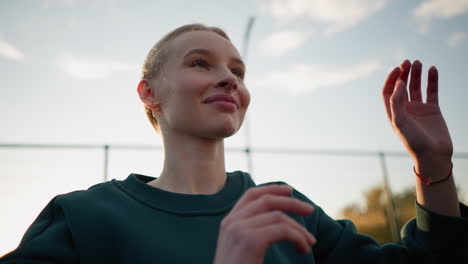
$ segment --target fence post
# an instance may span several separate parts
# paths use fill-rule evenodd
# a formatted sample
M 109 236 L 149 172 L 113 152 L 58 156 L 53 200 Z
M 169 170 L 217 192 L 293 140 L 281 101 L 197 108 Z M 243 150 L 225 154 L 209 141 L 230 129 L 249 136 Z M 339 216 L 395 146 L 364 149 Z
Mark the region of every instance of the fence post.
M 247 162 L 247 167 L 248 171 L 252 177 L 254 177 L 252 156 L 251 155 L 250 129 L 250 119 L 248 115 L 246 114 L 244 119 L 245 137 L 246 146 L 245 151 Z M 244 36 L 242 48 L 242 57 L 245 62 L 247 58 L 248 43 L 249 44 L 250 37 L 253 25 L 255 21 L 255 17 L 251 16 L 248 21 L 244 32 Z
M 391 189 L 389 184 L 387 167 L 386 166 L 385 155 L 383 152 L 379 152 L 379 157 L 382 171 L 384 187 L 387 203 L 388 220 L 390 224 L 390 225 L 392 236 L 393 241 L 400 243 L 401 243 L 401 240 L 399 230 L 396 213 L 395 206 Z
M 251 149 L 248 147 L 246 147 L 244 151 L 246 155 L 247 163 L 247 168 L 249 173 L 249 175 L 250 173 L 253 178 L 253 164 L 251 154 Z
M 103 165 L 104 173 L 104 182 L 108 180 L 108 167 L 109 155 L 108 157 L 109 149 L 109 145 L 104 145 L 104 167 Z

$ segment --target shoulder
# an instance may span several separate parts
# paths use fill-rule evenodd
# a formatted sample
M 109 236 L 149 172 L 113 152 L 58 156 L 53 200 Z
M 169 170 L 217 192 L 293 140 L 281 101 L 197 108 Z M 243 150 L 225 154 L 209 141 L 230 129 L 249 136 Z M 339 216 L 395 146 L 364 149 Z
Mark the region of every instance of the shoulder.
M 108 196 L 112 193 L 114 188 L 112 182 L 108 181 L 108 182 L 99 183 L 92 186 L 85 190 L 78 190 L 58 195 L 55 198 L 55 202 L 59 204 L 66 204 L 80 202 L 95 201 L 103 197 Z
M 64 194 L 59 195 L 55 197 L 54 206 L 62 211 L 64 218 L 72 232 L 80 232 L 80 230 L 86 230 L 90 229 L 99 230 L 104 226 L 108 226 L 112 224 L 114 218 L 125 214 L 125 210 L 134 207 L 132 200 L 126 193 L 121 190 L 113 180 L 93 185 L 86 190 L 79 190 Z
M 105 212 L 119 204 L 124 200 L 128 199 L 128 196 L 117 187 L 114 180 L 96 184 L 85 190 L 80 190 L 58 195 L 54 199 L 54 206 L 59 207 L 64 213 L 66 218 L 71 219 L 75 218 L 82 219 L 92 215 L 97 216 L 105 213 Z

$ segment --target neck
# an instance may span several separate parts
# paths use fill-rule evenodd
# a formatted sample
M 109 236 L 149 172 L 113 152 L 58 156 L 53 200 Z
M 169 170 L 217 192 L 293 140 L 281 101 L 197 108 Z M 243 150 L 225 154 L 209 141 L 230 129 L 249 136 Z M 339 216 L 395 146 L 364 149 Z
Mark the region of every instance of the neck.
M 165 156 L 163 169 L 158 179 L 148 183 L 153 186 L 164 190 L 178 193 L 195 194 L 214 194 L 223 188 L 226 180 L 226 176 L 224 156 L 224 139 L 212 140 L 190 137 L 186 135 L 171 133 L 171 135 L 165 135 L 164 140 L 164 150 Z

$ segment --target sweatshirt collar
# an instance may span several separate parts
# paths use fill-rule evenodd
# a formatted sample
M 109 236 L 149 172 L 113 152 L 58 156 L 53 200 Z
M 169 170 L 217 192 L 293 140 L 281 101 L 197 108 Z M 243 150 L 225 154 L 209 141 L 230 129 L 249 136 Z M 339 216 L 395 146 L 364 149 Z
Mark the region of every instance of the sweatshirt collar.
M 157 178 L 140 174 L 132 173 L 125 180 L 121 181 L 113 179 L 112 183 L 131 197 L 136 200 L 152 208 L 173 214 L 186 215 L 207 215 L 220 214 L 230 210 L 245 191 L 250 187 L 256 186 L 249 174 L 241 171 L 227 172 L 226 182 L 221 190 L 214 194 L 184 194 L 166 191 L 149 185 L 147 183 Z

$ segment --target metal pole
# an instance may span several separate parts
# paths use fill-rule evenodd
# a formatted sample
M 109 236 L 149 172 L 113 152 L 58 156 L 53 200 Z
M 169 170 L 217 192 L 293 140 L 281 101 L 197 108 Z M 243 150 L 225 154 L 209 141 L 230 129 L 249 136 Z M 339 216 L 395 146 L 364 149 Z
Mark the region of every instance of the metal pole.
M 388 218 L 390 225 L 392 236 L 393 241 L 400 243 L 401 241 L 398 224 L 397 221 L 397 217 L 392 192 L 389 184 L 387 167 L 386 166 L 385 155 L 383 152 L 379 152 L 379 157 L 383 176 L 384 188 L 384 189 L 386 196 L 387 204 Z
M 108 171 L 109 151 L 109 145 L 104 145 L 104 167 L 103 165 L 104 173 L 104 181 L 105 183 L 108 179 Z
M 247 159 L 247 166 L 249 173 L 253 175 L 253 163 L 251 153 L 251 147 L 250 128 L 250 124 L 249 119 L 247 114 L 246 114 L 244 122 L 245 123 L 244 128 L 245 126 L 245 142 L 246 146 L 245 148 L 245 152 Z M 244 61 L 246 61 L 248 46 L 250 38 L 251 31 L 255 20 L 255 17 L 251 16 L 248 21 L 244 35 L 244 37 L 242 49 L 242 56 Z

